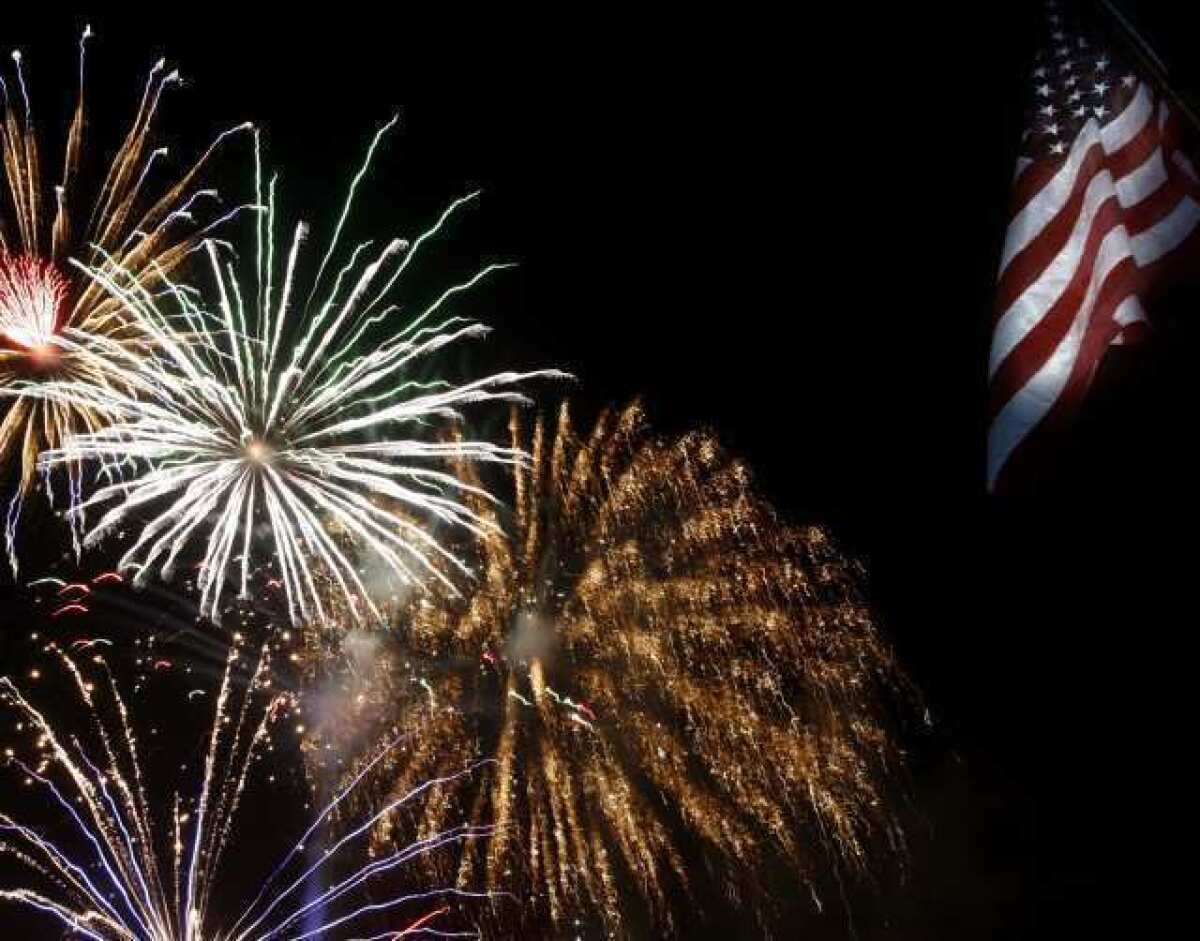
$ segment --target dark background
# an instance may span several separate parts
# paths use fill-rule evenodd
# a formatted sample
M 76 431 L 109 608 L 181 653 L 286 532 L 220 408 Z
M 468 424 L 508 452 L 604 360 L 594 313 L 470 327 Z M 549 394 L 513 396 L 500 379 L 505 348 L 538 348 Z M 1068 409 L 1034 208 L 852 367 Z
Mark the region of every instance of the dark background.
M 208 131 L 247 118 L 264 124 L 289 208 L 326 227 L 370 133 L 400 105 L 403 123 L 378 162 L 357 227 L 374 234 L 413 234 L 451 198 L 481 184 L 486 196 L 453 233 L 462 251 L 521 262 L 477 306 L 496 331 L 474 362 L 561 366 L 577 374 L 579 414 L 641 393 L 660 428 L 713 425 L 790 518 L 823 522 L 866 564 L 883 625 L 930 703 L 936 730 L 913 742 L 911 856 L 907 871 L 804 928 L 813 937 L 988 938 L 1072 937 L 1115 927 L 1151 934 L 1181 885 L 1168 858 L 1186 803 L 1194 548 L 1195 295 L 1178 288 L 1163 298 L 1155 341 L 1108 357 L 1089 403 L 1045 481 L 1018 499 L 984 495 L 984 369 L 993 285 L 1037 19 L 1032 5 L 984 3 L 934 9 L 841 7 L 769 13 L 744 6 L 666 11 L 602 8 L 532 15 L 462 15 L 436 24 L 345 4 L 265 13 L 163 5 L 145 14 L 91 14 L 92 122 L 98 133 L 127 114 L 145 67 L 162 52 L 191 80 L 167 102 L 165 129 L 182 154 L 198 148 Z M 71 103 L 77 16 L 0 13 L 0 45 L 23 47 L 41 123 L 56 127 Z M 1193 26 L 1170 4 L 1124 5 L 1170 66 L 1178 89 L 1196 99 Z M 21 596 L 3 587 L 4 669 L 22 671 L 25 646 L 11 639 L 27 617 Z

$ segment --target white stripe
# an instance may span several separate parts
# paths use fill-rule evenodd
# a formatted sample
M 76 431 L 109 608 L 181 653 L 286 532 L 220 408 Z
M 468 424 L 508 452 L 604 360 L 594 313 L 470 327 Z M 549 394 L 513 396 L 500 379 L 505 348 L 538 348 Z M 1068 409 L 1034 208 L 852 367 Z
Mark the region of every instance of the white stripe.
M 1089 150 L 1099 139 L 1098 125 L 1094 119 L 1089 119 L 1081 129 L 1074 142 L 1066 161 L 1055 175 L 1014 217 L 1008 228 L 1000 268 L 1001 277 L 1014 256 L 1026 247 L 1059 212 L 1070 196 L 1081 164 Z
M 1135 295 L 1130 295 L 1119 305 L 1114 313 L 1113 319 L 1123 328 L 1116 333 L 1110 342 L 1111 346 L 1122 346 L 1128 343 L 1127 328 L 1134 323 L 1147 322 L 1148 319 L 1141 305 L 1139 298 Z
M 1144 322 L 1148 319 L 1137 295 L 1132 295 L 1119 305 L 1113 316 L 1114 321 L 1123 327 L 1128 326 L 1136 322 Z
M 1154 111 L 1152 96 L 1147 86 L 1141 82 L 1137 92 L 1123 111 L 1101 130 L 1101 138 L 1106 153 L 1112 154 L 1133 140 L 1143 129 L 1148 121 L 1153 117 Z
M 1070 196 L 1079 167 L 1091 146 L 1099 139 L 1105 152 L 1110 154 L 1120 149 L 1136 137 L 1154 114 L 1152 94 L 1143 82 L 1123 112 L 1102 128 L 1091 117 L 1081 128 L 1073 144 L 1067 160 L 1051 180 L 1014 218 L 1008 228 L 1000 266 L 1001 276 L 1016 255 L 1032 241 L 1057 214 Z
M 1113 197 L 1116 192 L 1110 173 L 1102 169 L 1093 178 L 1086 191 L 1082 206 L 1069 239 L 1055 258 L 999 319 L 994 333 L 989 359 L 989 377 L 994 376 L 996 371 L 1011 352 L 1036 325 L 1063 293 L 1078 267 L 1082 253 L 1096 213 L 1103 202 Z
M 1078 309 L 1068 333 L 1044 364 L 1005 405 L 996 418 L 989 433 L 987 466 L 988 488 L 993 489 L 1000 471 L 1018 445 L 1054 405 L 1072 373 L 1097 295 L 1107 276 L 1117 264 L 1129 255 L 1129 237 L 1123 226 L 1118 226 L 1107 235 L 1101 245 L 1086 297 Z
M 1161 149 L 1157 147 L 1152 154 L 1137 168 L 1116 182 L 1116 188 L 1121 207 L 1129 208 L 1143 201 L 1167 181 L 1168 176 Z
M 1177 246 L 1192 232 L 1200 218 L 1200 206 L 1189 197 L 1184 196 L 1171 213 L 1153 226 L 1134 237 L 1132 241 L 1132 251 L 1139 266 L 1145 266 L 1152 263 Z

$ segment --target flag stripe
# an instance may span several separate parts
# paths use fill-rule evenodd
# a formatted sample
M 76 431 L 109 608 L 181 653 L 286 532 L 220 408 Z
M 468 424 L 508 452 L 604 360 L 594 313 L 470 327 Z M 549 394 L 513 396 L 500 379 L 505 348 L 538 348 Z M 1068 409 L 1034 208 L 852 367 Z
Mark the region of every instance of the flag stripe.
M 1113 198 L 1112 182 L 1108 172 L 1102 172 L 1093 178 L 1081 203 L 1084 210 L 1075 216 L 1073 229 L 1070 236 L 1052 257 L 1048 251 L 1037 259 L 1040 268 L 1037 278 L 998 320 L 993 339 L 990 371 L 993 375 L 1015 345 L 1053 305 L 1068 287 L 1077 267 L 1088 251 L 1088 241 L 1104 203 Z M 1098 244 L 1098 237 L 1090 247 L 1093 252 Z
M 1092 145 L 1093 135 L 1081 133 L 1077 138 L 1068 158 L 1041 191 L 1034 194 L 1024 206 L 1020 208 L 1009 227 L 1001 262 L 1001 275 L 1015 255 L 1037 236 L 1047 222 L 1056 216 L 1068 200 L 1080 168 L 1084 163 Z M 1085 129 L 1094 128 L 1094 122 L 1089 122 Z
M 1075 179 L 1072 195 L 1052 221 L 1046 225 L 1038 235 L 1027 244 L 1013 260 L 1001 277 L 997 310 L 1004 311 L 1037 280 L 1048 263 L 1059 254 L 1075 227 L 1080 224 L 1081 204 L 1096 173 L 1102 168 L 1103 151 L 1097 146 L 1090 149 Z
M 1069 287 L 1047 313 L 1032 328 L 993 378 L 991 391 L 992 417 L 1027 383 L 1066 338 L 1078 313 L 1085 312 L 1095 301 L 1095 297 L 1104 278 L 1122 259 L 1129 256 L 1127 232 L 1119 224 L 1119 212 L 1115 202 L 1109 202 L 1098 218 L 1082 262 L 1078 265 Z
M 1047 358 L 1041 362 L 1035 374 L 1008 401 L 993 423 L 993 433 L 989 442 L 989 486 L 994 488 L 1000 471 L 1021 440 L 1061 402 L 1061 408 L 1070 404 L 1061 395 L 1074 377 L 1073 390 L 1078 393 L 1081 377 L 1077 372 L 1081 364 L 1087 369 L 1095 366 L 1079 356 L 1089 325 L 1100 331 L 1110 329 L 1115 332 L 1117 325 L 1111 315 L 1128 296 L 1137 272 L 1136 265 L 1127 254 L 1107 269 L 1102 282 L 1093 282 L 1087 299 L 1093 301 L 1094 311 L 1085 303 L 1078 306 L 1069 329 Z
M 994 328 L 989 360 L 989 431 L 987 483 L 994 490 L 1011 462 L 1028 464 L 1019 454 L 1028 446 L 1039 446 L 1082 401 L 1107 346 L 1134 337 L 1145 322 L 1140 298 L 1159 262 L 1176 250 L 1200 226 L 1200 197 L 1190 163 L 1178 149 L 1178 118 L 1159 98 L 1153 85 L 1114 73 L 1109 58 L 1079 38 L 1077 46 L 1062 40 L 1038 69 L 1033 126 L 1025 138 L 1032 156 L 1024 155 L 1014 186 L 1014 208 L 1001 257 Z
M 1151 229 L 1133 238 L 1133 253 L 1139 265 L 1145 266 L 1156 262 L 1168 252 L 1178 247 L 1195 229 L 1200 217 L 1200 205 L 1188 197 L 1184 197 L 1168 216 Z

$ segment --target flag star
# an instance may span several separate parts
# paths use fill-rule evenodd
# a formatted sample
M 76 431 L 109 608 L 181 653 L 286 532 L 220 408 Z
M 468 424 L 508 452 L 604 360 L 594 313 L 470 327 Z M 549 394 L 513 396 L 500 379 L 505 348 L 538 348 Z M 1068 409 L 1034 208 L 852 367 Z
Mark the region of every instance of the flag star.
M 1053 116 L 1056 110 L 1054 106 L 1049 103 L 1039 109 L 1040 113 L 1048 117 Z
M 1088 44 L 1085 38 L 1080 37 L 1077 41 L 1080 49 L 1087 48 Z
M 1047 68 L 1044 66 L 1039 66 L 1038 68 L 1034 69 L 1032 74 L 1036 78 L 1042 78 L 1046 76 L 1047 72 Z
M 1059 132 L 1059 128 L 1057 123 L 1053 123 L 1045 126 L 1044 129 L 1044 133 L 1054 136 L 1057 136 Z
M 1057 41 L 1061 41 L 1065 38 L 1065 34 L 1061 30 L 1057 30 L 1051 34 L 1052 38 Z
M 1102 81 L 1094 84 L 1094 92 L 1099 95 L 1104 95 L 1111 86 L 1107 83 Z
M 1071 112 L 1073 116 L 1077 118 L 1081 118 L 1085 116 L 1087 112 L 1086 106 L 1080 106 Z
M 1060 155 L 1065 152 L 1065 144 L 1060 140 L 1056 140 L 1050 148 L 1050 152 L 1053 154 Z
M 1070 54 L 1070 47 L 1064 45 L 1055 50 L 1056 56 L 1063 57 Z
M 1073 88 L 1077 84 L 1078 78 L 1072 75 L 1067 78 L 1064 83 L 1065 87 L 1069 88 Z
M 1070 73 L 1073 71 L 1074 65 L 1073 61 L 1068 59 L 1060 67 L 1060 72 L 1065 73 Z
M 1107 67 L 1110 60 L 1106 56 L 1102 56 L 1101 58 L 1096 61 L 1096 71 L 1104 71 Z
M 1077 101 L 1081 98 L 1083 93 L 1077 89 L 1072 92 L 1070 96 L 1068 96 L 1068 101 L 1073 102 Z
M 1136 83 L 1136 76 L 1132 74 L 1127 74 L 1122 79 L 1122 85 L 1127 88 L 1132 88 Z
M 1037 87 L 1036 91 L 1039 96 L 1045 97 L 1049 97 L 1051 93 L 1051 87 L 1048 83 L 1044 83 Z
M 1108 109 L 1103 105 L 1099 105 L 1093 109 L 1095 114 L 1099 118 L 1103 118 L 1108 111 Z

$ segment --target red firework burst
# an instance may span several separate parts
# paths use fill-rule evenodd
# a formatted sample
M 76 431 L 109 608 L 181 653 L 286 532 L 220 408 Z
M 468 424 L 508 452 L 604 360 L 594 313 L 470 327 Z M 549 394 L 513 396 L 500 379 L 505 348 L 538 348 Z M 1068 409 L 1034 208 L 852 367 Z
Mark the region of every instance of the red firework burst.
M 52 355 L 54 348 L 54 337 L 68 289 L 67 281 L 52 263 L 29 255 L 13 256 L 0 251 L 0 334 L 10 342 L 28 351 L 33 356 Z

